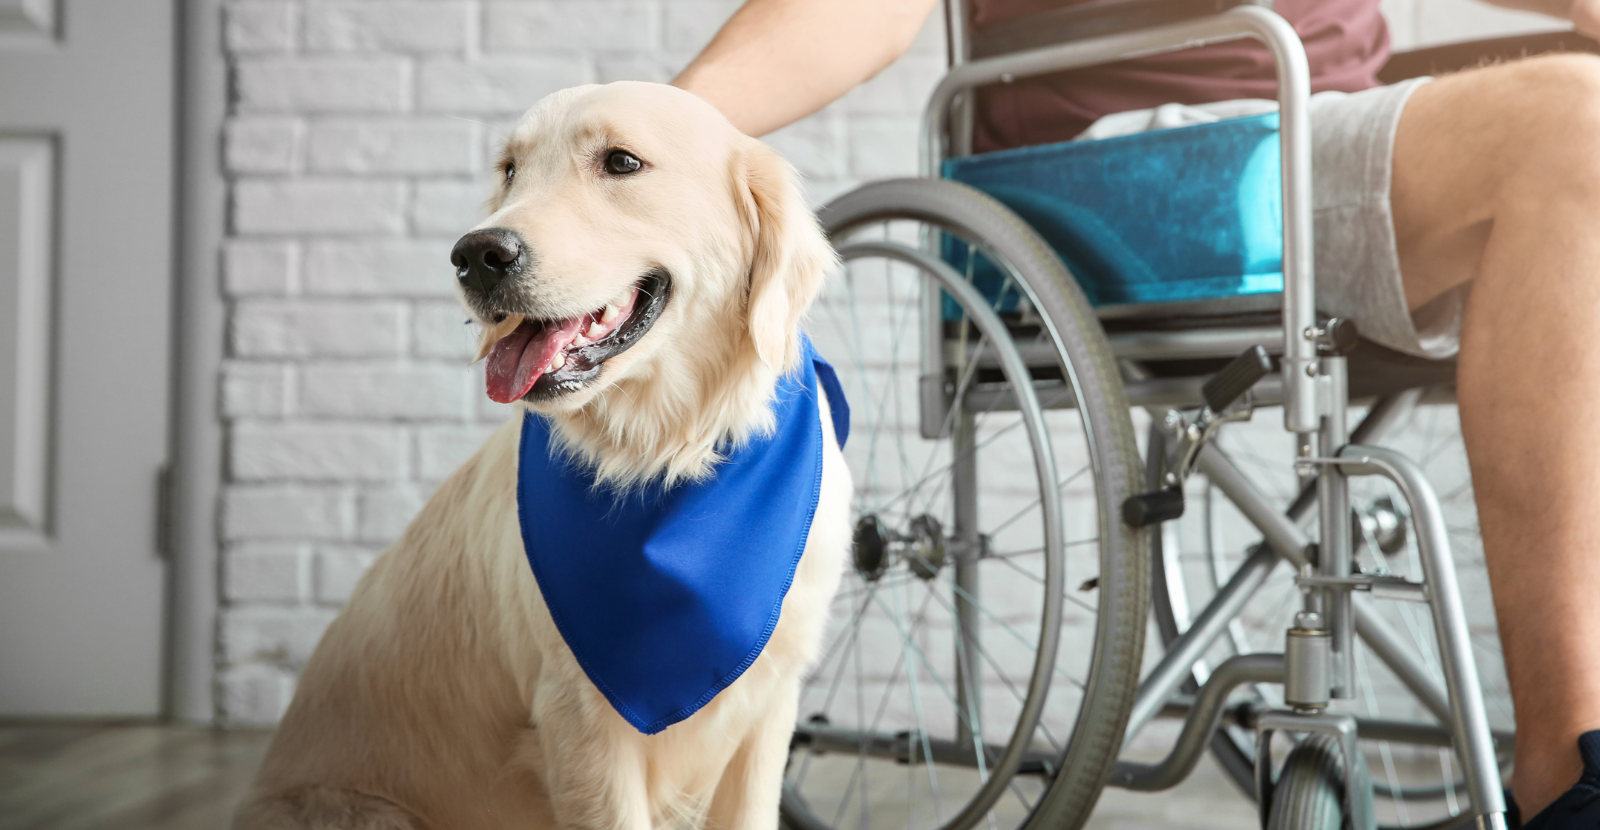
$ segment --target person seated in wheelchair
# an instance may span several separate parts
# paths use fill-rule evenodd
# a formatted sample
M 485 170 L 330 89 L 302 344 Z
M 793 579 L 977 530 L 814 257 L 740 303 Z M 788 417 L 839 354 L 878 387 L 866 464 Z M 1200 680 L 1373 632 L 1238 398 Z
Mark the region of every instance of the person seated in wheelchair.
M 1318 310 L 1356 320 L 1364 337 L 1405 354 L 1457 360 L 1457 396 L 1517 721 L 1512 816 L 1539 828 L 1600 828 L 1600 598 L 1600 447 L 1587 430 L 1600 412 L 1600 232 L 1600 57 L 1571 53 L 1530 58 L 1382 86 L 1376 75 L 1389 56 L 1389 36 L 1377 0 L 1278 0 L 1275 10 L 1293 25 L 1305 44 L 1310 70 Z M 749 0 L 673 83 L 708 99 L 749 135 L 763 135 L 809 115 L 880 71 L 907 50 L 935 0 Z M 1256 111 L 1248 101 L 1276 97 L 1273 62 L 1264 45 L 1242 40 L 1002 84 L 983 91 L 976 104 L 973 152 L 1108 135 Z M 1600 0 L 1492 0 L 1498 4 L 1571 20 L 1581 34 L 1600 36 Z M 971 25 L 977 30 L 1069 4 L 1074 0 L 970 0 Z

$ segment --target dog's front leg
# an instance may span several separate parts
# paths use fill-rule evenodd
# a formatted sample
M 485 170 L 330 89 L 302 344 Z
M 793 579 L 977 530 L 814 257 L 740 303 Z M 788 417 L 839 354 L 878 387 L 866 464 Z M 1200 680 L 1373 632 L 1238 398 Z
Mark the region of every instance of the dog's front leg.
M 779 803 L 785 766 L 796 719 L 799 691 L 797 687 L 784 690 L 780 700 L 764 716 L 739 747 L 716 788 L 706 824 L 707 830 L 776 830 L 779 826 Z
M 586 690 L 571 684 L 542 684 L 533 706 L 534 727 L 524 739 L 524 749 L 537 753 L 559 830 L 652 830 L 644 757 L 634 731 L 601 701 L 584 699 Z

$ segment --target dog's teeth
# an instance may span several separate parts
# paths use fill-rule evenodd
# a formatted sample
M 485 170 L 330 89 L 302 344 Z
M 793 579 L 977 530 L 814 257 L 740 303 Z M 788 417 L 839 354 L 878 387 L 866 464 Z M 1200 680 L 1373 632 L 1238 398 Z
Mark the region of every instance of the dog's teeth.
M 489 354 L 495 343 L 516 329 L 524 319 L 524 315 L 517 313 L 507 315 L 501 322 L 484 328 L 477 353 L 474 362 L 481 360 Z
M 606 331 L 600 322 L 592 322 L 586 333 L 591 340 L 595 340 L 604 336 Z M 611 314 L 614 318 L 614 309 Z M 612 309 L 608 305 L 608 310 Z
M 550 361 L 550 371 L 552 372 L 560 370 L 566 364 L 566 355 L 559 351 Z
M 581 348 L 593 342 L 583 334 L 581 333 L 576 336 L 572 342 L 573 347 Z
M 601 322 L 608 324 L 614 320 L 620 311 L 617 306 L 613 304 L 607 304 L 604 309 L 601 318 Z

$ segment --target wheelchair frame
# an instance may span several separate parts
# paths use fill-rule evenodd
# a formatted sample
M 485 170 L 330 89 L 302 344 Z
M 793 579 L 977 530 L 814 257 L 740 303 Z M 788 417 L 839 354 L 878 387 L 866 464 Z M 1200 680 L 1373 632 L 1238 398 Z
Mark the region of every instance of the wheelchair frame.
M 1194 462 L 1263 535 L 1265 542 L 1250 554 L 1140 684 L 1124 738 L 1129 741 L 1170 702 L 1206 649 L 1223 633 L 1281 558 L 1296 568 L 1305 603 L 1281 655 L 1238 655 L 1215 667 L 1189 707 L 1179 738 L 1167 758 L 1156 765 L 1117 762 L 1110 783 L 1135 790 L 1161 790 L 1178 784 L 1193 770 L 1221 719 L 1229 693 L 1243 683 L 1282 683 L 1293 710 L 1262 712 L 1252 720 L 1258 735 L 1257 776 L 1264 811 L 1271 788 L 1270 736 L 1276 730 L 1328 734 L 1337 740 L 1354 772 L 1357 735 L 1453 746 L 1464 770 L 1475 827 L 1506 828 L 1505 806 L 1494 748 L 1439 500 L 1416 464 L 1393 450 L 1361 444 L 1417 399 L 1414 390 L 1380 401 L 1352 434 L 1347 417 L 1349 386 L 1346 359 L 1333 348 L 1334 331 L 1316 321 L 1308 64 L 1294 28 L 1267 7 L 1213 0 L 1209 15 L 1138 29 L 1124 18 L 1086 27 L 1091 36 L 974 59 L 962 0 L 946 0 L 951 66 L 926 105 L 921 125 L 921 175 L 935 178 L 945 158 L 970 154 L 971 90 L 989 84 L 1248 37 L 1270 48 L 1279 81 L 1283 224 L 1282 325 L 1113 334 L 1109 339 L 1117 357 L 1132 360 L 1230 357 L 1257 346 L 1279 355 L 1281 376 L 1258 385 L 1256 399 L 1282 401 L 1286 429 L 1298 437 L 1297 467 L 1315 472 L 1315 489 L 1285 516 L 1218 447 L 1203 444 Z M 1423 582 L 1354 571 L 1348 478 L 1378 475 L 1393 482 L 1410 506 L 1417 530 Z M 1358 635 L 1444 726 L 1366 720 L 1325 710 L 1330 699 L 1353 697 L 1352 647 Z M 1375 613 L 1352 601 L 1356 590 L 1430 605 L 1446 685 L 1444 689 L 1405 649 L 1400 634 Z M 921 396 L 925 438 L 941 426 L 927 414 L 949 412 L 938 289 L 925 277 Z M 1199 379 L 1124 379 L 1131 403 L 1148 407 L 1200 404 Z M 952 484 L 959 538 L 963 504 L 975 504 L 976 478 L 957 475 Z M 1354 794 L 1364 782 L 1346 788 L 1346 813 L 1355 828 L 1373 828 L 1375 819 Z M 1295 519 L 1315 504 L 1321 538 L 1313 543 Z M 1173 9 L 1175 4 L 1137 0 L 1120 5 Z M 1001 406 L 1038 408 L 1036 401 L 1002 401 Z M 962 400 L 964 408 L 994 407 L 997 402 Z M 976 626 L 961 625 L 961 638 L 976 637 Z M 956 430 L 951 440 L 971 442 L 971 433 Z M 1030 364 L 1047 362 L 1048 356 L 1028 354 Z M 968 588 L 963 571 L 957 568 L 956 585 Z

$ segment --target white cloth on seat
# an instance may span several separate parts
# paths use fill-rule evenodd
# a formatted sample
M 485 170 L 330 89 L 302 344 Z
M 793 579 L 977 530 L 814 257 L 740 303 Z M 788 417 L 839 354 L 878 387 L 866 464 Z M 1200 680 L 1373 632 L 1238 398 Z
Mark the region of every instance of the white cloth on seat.
M 1191 105 L 1171 103 L 1154 108 L 1116 113 L 1101 117 L 1082 133 L 1075 137 L 1074 141 L 1097 140 L 1148 131 L 1189 126 L 1233 118 L 1253 116 L 1277 111 L 1277 102 L 1263 99 L 1240 99 L 1229 101 Z

